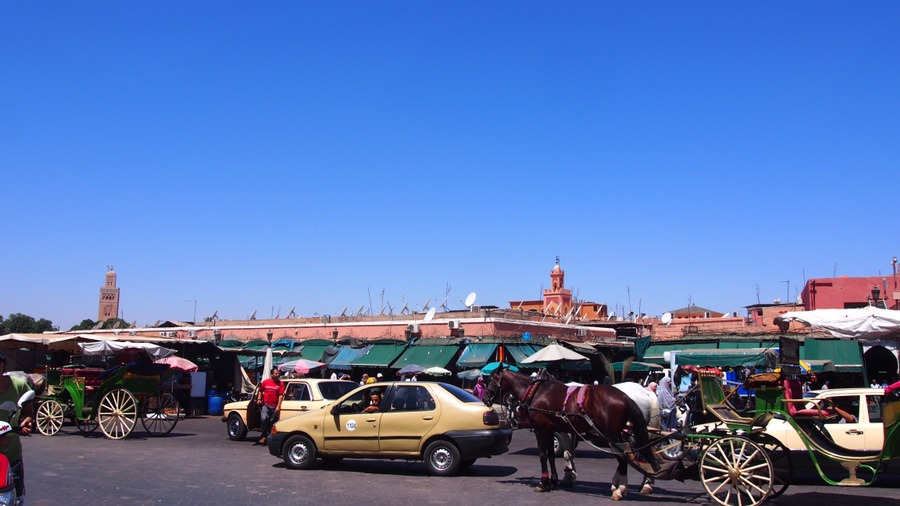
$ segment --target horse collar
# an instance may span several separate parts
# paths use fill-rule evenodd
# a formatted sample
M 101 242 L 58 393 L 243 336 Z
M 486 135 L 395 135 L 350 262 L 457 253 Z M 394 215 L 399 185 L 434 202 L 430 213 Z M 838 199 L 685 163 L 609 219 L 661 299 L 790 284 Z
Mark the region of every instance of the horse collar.
M 538 379 L 533 382 L 529 386 L 523 394 L 519 402 L 523 404 L 529 405 L 531 401 L 534 397 L 539 386 L 544 380 Z

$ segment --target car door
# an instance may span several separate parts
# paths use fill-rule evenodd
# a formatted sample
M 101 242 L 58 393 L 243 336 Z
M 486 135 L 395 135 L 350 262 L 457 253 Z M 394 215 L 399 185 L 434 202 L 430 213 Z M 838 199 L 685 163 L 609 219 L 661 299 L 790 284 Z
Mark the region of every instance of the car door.
M 386 403 L 379 435 L 379 447 L 382 452 L 399 452 L 414 453 L 418 452 L 423 436 L 429 433 L 439 419 L 439 411 L 433 396 L 428 387 L 409 382 L 396 385 Z
M 833 402 L 836 407 L 854 417 L 855 421 L 847 420 L 840 417 L 825 422 L 824 426 L 836 444 L 845 448 L 862 451 L 866 449 L 866 443 L 865 434 L 869 424 L 861 422 L 860 400 L 865 397 L 857 394 L 832 396 L 827 398 Z
M 369 398 L 369 389 L 360 389 L 350 396 L 332 407 L 330 413 L 325 417 L 323 431 L 323 450 L 334 452 L 363 453 L 373 453 L 379 451 L 378 433 L 383 412 L 365 413 L 361 410 L 368 404 L 363 400 Z
M 312 399 L 310 387 L 305 381 L 293 381 L 287 384 L 284 397 L 281 408 L 281 419 L 289 417 L 310 409 Z
M 862 410 L 863 414 L 860 421 L 865 424 L 864 432 L 865 446 L 867 450 L 881 450 L 884 445 L 884 434 L 882 414 L 882 395 L 865 395 L 865 402 L 866 408 Z

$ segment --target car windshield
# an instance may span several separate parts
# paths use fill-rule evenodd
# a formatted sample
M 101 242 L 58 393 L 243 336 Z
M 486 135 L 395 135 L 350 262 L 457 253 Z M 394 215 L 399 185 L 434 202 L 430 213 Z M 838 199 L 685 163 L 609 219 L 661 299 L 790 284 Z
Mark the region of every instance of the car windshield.
M 323 398 L 327 400 L 335 400 L 359 386 L 356 382 L 338 380 L 319 383 L 319 389 Z
M 440 383 L 440 386 L 450 393 L 459 400 L 463 402 L 482 402 L 476 397 L 467 391 L 453 385 L 448 384 L 444 383 Z

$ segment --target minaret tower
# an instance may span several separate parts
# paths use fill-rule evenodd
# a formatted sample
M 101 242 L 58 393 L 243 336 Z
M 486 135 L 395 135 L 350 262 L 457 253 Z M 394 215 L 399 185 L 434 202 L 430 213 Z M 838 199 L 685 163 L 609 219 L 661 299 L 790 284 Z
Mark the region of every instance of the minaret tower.
M 556 257 L 556 264 L 551 272 L 551 289 L 544 291 L 543 309 L 546 314 L 566 315 L 572 307 L 572 297 L 571 290 L 565 289 L 564 284 L 564 280 L 565 272 L 560 268 L 559 261 L 559 257 Z
M 116 284 L 117 277 L 112 264 L 109 264 L 105 279 L 105 283 L 100 290 L 100 295 L 98 315 L 98 321 L 102 322 L 112 318 L 117 318 L 119 315 L 119 301 L 120 291 Z

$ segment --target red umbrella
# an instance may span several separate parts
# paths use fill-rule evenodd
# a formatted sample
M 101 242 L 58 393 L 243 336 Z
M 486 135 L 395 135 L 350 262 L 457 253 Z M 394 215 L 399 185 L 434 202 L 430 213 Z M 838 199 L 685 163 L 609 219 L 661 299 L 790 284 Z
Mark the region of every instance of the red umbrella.
M 168 364 L 171 368 L 178 369 L 188 372 L 194 372 L 198 370 L 198 366 L 192 362 L 184 358 L 172 355 L 156 360 L 155 363 L 162 364 Z
M 324 363 L 314 361 L 301 358 L 289 361 L 283 363 L 278 366 L 279 370 L 283 372 L 294 372 L 303 374 L 307 374 L 312 370 L 318 369 L 325 365 Z

